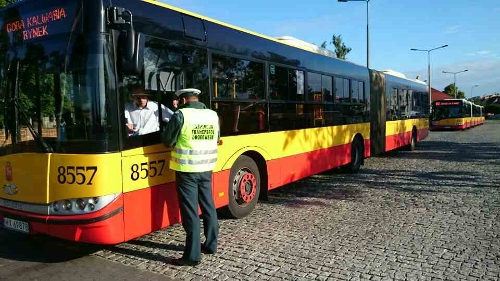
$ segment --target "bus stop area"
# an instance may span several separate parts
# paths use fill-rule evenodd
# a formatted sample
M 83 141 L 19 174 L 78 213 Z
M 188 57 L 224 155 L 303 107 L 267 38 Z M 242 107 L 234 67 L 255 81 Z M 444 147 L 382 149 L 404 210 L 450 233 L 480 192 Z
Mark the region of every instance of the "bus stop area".
M 119 245 L 106 247 L 90 246 L 60 241 L 43 237 L 13 239 L 11 234 L 0 229 L 2 241 L 9 243 L 9 250 L 0 251 L 0 279 L 42 280 L 74 276 L 75 272 L 88 272 L 77 276 L 93 280 L 110 279 L 179 280 L 500 280 L 500 123 L 491 119 L 483 125 L 465 131 L 449 132 L 432 132 L 428 138 L 419 143 L 416 151 L 395 151 L 383 156 L 367 159 L 358 174 L 351 175 L 334 172 L 320 174 L 272 191 L 267 202 L 260 202 L 249 216 L 238 220 L 220 219 L 220 236 L 218 252 L 214 255 L 203 255 L 201 264 L 195 267 L 176 267 L 168 264 L 168 259 L 181 256 L 184 243 L 184 233 L 180 224 Z M 21 246 L 28 242 L 43 246 L 33 247 Z

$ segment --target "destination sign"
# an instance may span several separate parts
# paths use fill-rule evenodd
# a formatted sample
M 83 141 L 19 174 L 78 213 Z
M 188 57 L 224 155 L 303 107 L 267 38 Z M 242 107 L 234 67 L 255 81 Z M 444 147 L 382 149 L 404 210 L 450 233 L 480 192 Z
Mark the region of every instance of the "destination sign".
M 457 105 L 461 104 L 457 101 L 451 101 L 449 102 L 436 102 L 436 106 L 445 106 Z
M 53 7 L 39 11 L 34 12 L 32 11 L 24 14 L 20 13 L 16 18 L 12 18 L 14 13 L 9 13 L 9 18 L 4 18 L 4 23 L 2 27 L 2 30 L 7 32 L 7 34 L 21 34 L 23 40 L 28 40 L 40 38 L 51 35 L 67 32 L 69 32 L 71 28 L 75 13 L 75 5 L 74 4 L 67 6 Z

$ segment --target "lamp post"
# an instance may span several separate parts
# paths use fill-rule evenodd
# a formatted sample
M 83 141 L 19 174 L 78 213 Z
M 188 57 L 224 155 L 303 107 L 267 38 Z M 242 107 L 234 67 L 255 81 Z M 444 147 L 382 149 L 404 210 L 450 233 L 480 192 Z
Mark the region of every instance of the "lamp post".
M 370 0 L 338 0 L 338 2 L 366 2 L 366 6 L 367 12 L 366 11 L 367 19 L 366 35 L 367 45 L 367 51 L 366 49 L 367 55 L 367 68 L 370 68 L 369 61 L 369 53 L 370 55 L 369 48 L 369 4 Z
M 455 72 L 451 72 L 443 71 L 443 73 L 454 74 L 454 81 L 455 99 L 457 98 L 457 94 L 458 90 L 457 92 L 456 81 L 456 74 L 464 72 L 465 72 L 469 71 L 466 69 L 461 71 Z
M 422 51 L 427 52 L 428 68 L 428 83 L 429 101 L 429 106 L 433 105 L 432 104 L 432 96 L 431 79 L 430 60 L 430 52 L 438 49 L 447 47 L 449 45 L 445 45 L 431 49 L 426 50 L 424 49 L 417 49 L 413 48 L 409 50 L 414 51 Z
M 471 88 L 471 100 L 473 97 L 473 88 L 480 86 L 476 84 L 477 85 L 473 85 Z

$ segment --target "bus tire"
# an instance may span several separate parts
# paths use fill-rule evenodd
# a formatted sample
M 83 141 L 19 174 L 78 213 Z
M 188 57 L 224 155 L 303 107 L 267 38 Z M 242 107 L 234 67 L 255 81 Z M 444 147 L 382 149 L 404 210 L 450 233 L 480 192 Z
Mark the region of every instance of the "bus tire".
M 229 194 L 228 192 L 229 201 L 228 205 L 223 212 L 229 217 L 238 219 L 247 216 L 256 206 L 260 193 L 261 178 L 258 166 L 252 158 L 246 155 L 241 155 L 234 163 L 231 169 L 229 181 Z
M 351 145 L 351 159 L 350 163 L 344 166 L 342 170 L 347 173 L 349 173 L 353 174 L 358 172 L 362 164 L 364 155 L 363 151 L 363 147 L 361 142 L 359 138 L 355 138 Z
M 412 130 L 412 134 L 411 138 L 410 143 L 407 147 L 408 150 L 410 151 L 414 151 L 416 148 L 417 138 L 417 134 L 415 129 Z

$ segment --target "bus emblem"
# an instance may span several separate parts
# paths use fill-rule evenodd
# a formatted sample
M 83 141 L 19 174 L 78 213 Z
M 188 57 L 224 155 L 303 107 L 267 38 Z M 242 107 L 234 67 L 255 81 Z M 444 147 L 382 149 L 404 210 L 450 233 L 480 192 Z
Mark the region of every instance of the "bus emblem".
M 18 193 L 18 189 L 16 185 L 12 184 L 5 184 L 3 187 L 3 192 L 8 195 L 14 195 Z
M 11 162 L 7 162 L 5 168 L 5 176 L 7 181 L 12 181 L 12 167 L 10 163 Z

